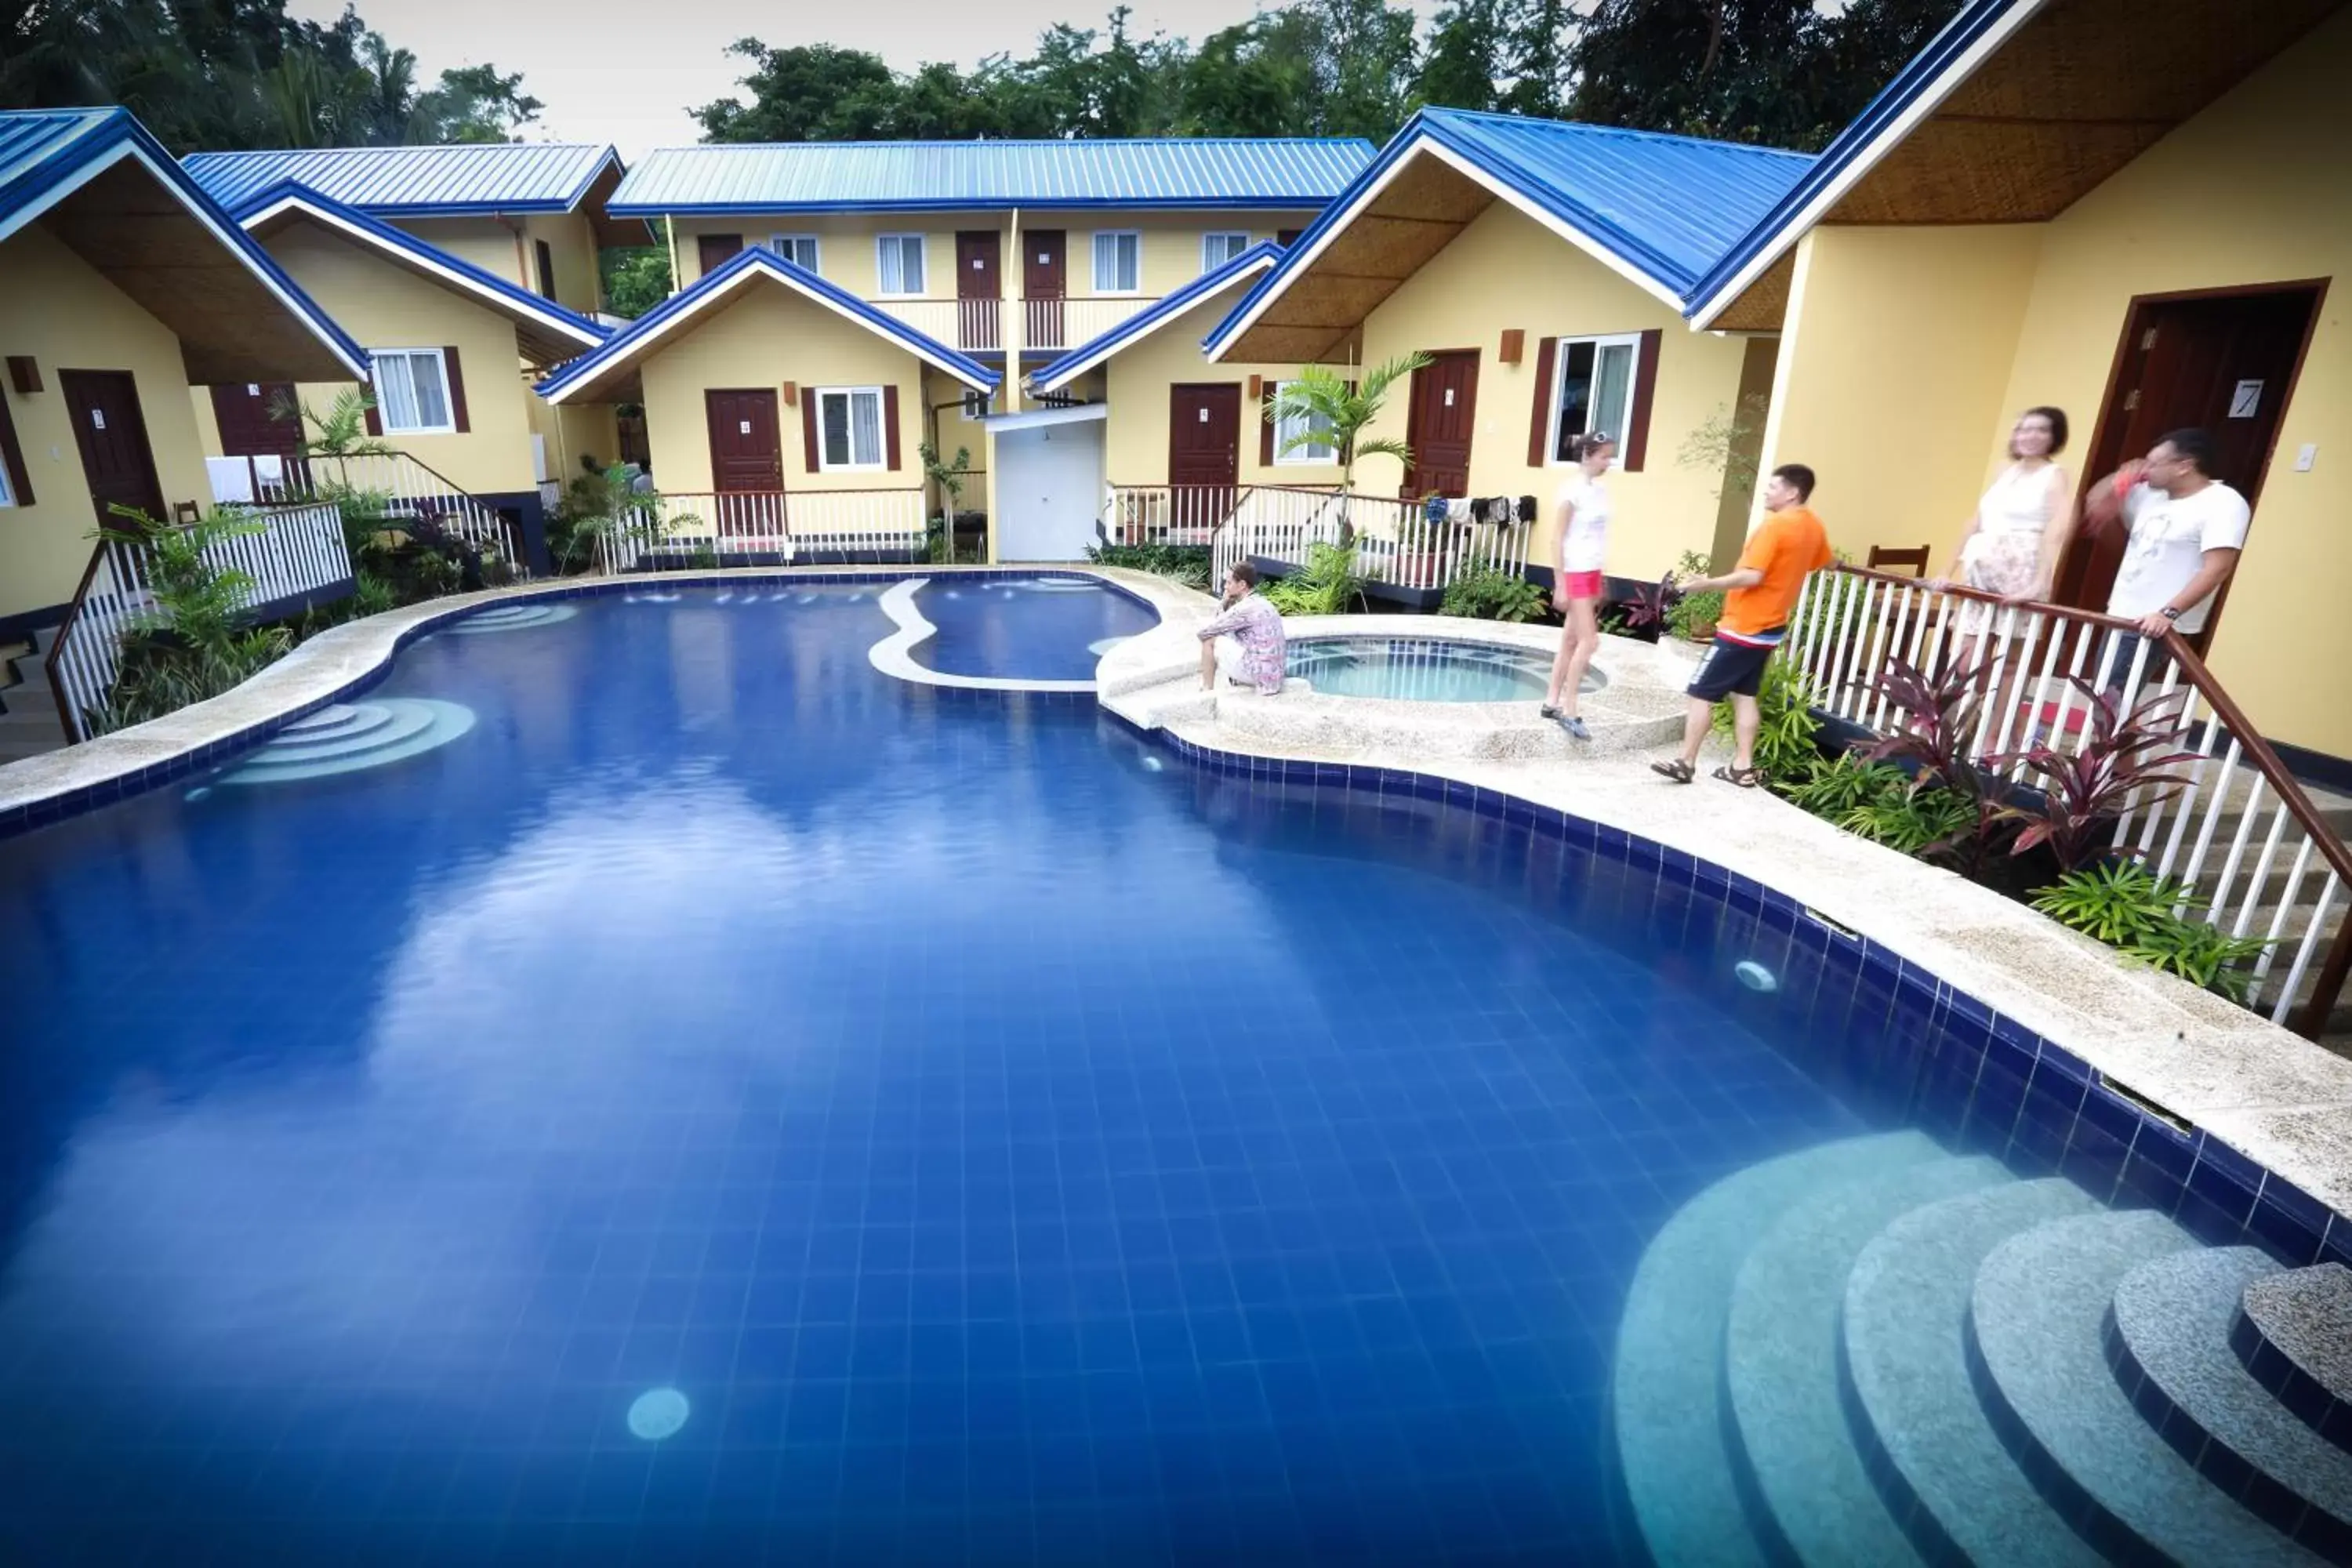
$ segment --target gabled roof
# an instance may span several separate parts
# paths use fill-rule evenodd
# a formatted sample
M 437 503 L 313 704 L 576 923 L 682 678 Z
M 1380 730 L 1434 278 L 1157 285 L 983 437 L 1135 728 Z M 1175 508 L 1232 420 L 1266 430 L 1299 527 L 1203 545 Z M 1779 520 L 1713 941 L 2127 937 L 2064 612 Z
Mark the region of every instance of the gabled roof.
M 179 337 L 190 381 L 200 384 L 288 379 L 330 381 L 366 377 L 369 357 L 199 186 L 126 110 L 0 111 L 0 240 L 37 219 L 89 265 Z
M 1050 393 L 1205 301 L 1275 266 L 1284 254 L 1282 246 L 1263 241 L 1154 304 L 1030 374 L 1030 384 L 1040 394 Z
M 1281 361 L 1316 357 L 1360 324 L 1367 313 L 1496 199 L 1507 202 L 1677 310 L 1701 277 L 1806 172 L 1811 158 L 1777 150 L 1588 124 L 1428 108 L 1414 115 L 1374 161 L 1294 244 L 1280 264 L 1210 336 L 1210 357 L 1227 358 L 1237 341 L 1302 282 L 1314 279 L 1319 297 L 1299 321 L 1275 323 L 1286 341 L 1235 357 Z
M 743 289 L 773 284 L 790 289 L 894 342 L 975 391 L 992 392 L 1002 380 L 996 373 L 764 247 L 750 247 L 613 335 L 603 346 L 561 368 L 540 383 L 537 389 L 551 404 L 589 400 L 592 394 L 608 393 L 634 374 L 643 358 L 740 297 Z
M 698 145 L 656 149 L 629 172 L 609 205 L 615 216 L 651 216 L 668 214 L 1024 209 L 1112 206 L 1143 208 L 1298 208 L 1321 206 L 1373 157 L 1372 144 L 1356 138 L 1171 138 L 1168 139 Z
M 184 161 L 190 174 L 222 204 L 235 208 L 274 187 L 292 184 L 376 216 L 436 216 L 568 212 L 586 197 L 601 172 L 620 163 L 611 145 L 550 143 L 471 143 L 448 145 L 195 153 Z
M 2164 7 L 2160 18 L 2141 0 L 1969 0 L 1691 290 L 1689 314 L 1695 327 L 1708 327 L 1786 261 L 1797 241 L 1817 223 L 1930 225 L 2044 221 L 2056 216 L 2344 5 L 2345 0 L 2190 0 Z
M 299 185 L 289 184 L 258 194 L 233 214 L 247 232 L 263 239 L 291 223 L 308 221 L 392 263 L 491 310 L 515 323 L 523 357 L 536 365 L 555 365 L 602 344 L 610 334 L 606 328 L 358 211 Z

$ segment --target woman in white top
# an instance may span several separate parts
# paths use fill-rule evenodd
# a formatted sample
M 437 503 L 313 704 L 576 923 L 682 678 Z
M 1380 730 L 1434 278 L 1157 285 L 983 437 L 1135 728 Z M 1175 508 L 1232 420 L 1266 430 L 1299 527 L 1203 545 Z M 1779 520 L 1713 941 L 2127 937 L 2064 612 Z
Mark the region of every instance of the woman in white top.
M 1960 538 L 1953 572 L 1928 585 L 1940 589 L 1958 584 L 2003 601 L 1999 605 L 1972 599 L 1960 605 L 1954 629 L 1967 640 L 1961 653 L 1963 668 L 1981 668 L 2009 634 L 2015 620 L 2005 606 L 2047 599 L 2074 524 L 2073 488 L 2069 474 L 2053 459 L 2065 447 L 2069 425 L 2062 409 L 2040 405 L 2021 413 L 2013 427 L 2009 448 L 2011 462 L 1989 487 Z M 2012 671 L 1992 710 L 1996 719 L 1988 734 L 1999 733 L 1998 715 L 2012 703 L 2020 671 Z
M 1581 681 L 1599 644 L 1598 608 L 1602 591 L 1612 501 L 1601 479 L 1613 460 L 1617 444 L 1609 433 L 1596 431 L 1571 439 L 1570 454 L 1578 463 L 1558 491 L 1554 605 L 1564 616 L 1563 633 L 1540 713 L 1558 721 L 1576 739 L 1590 740 L 1590 731 L 1577 713 Z

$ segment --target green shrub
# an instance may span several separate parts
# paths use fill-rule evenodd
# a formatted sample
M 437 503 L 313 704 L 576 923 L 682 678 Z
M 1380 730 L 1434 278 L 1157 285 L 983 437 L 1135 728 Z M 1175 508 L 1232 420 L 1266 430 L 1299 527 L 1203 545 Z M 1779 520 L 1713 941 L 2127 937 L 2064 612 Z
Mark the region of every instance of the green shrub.
M 1786 799 L 1811 814 L 1835 822 L 1861 805 L 1906 790 L 1908 777 L 1895 764 L 1871 763 L 1856 752 L 1847 752 L 1832 760 L 1816 757 L 1811 765 L 1776 787 Z
M 1811 711 L 1811 690 L 1804 676 L 1785 658 L 1776 658 L 1767 665 L 1759 695 L 1760 723 L 1751 762 L 1770 780 L 1801 780 L 1811 774 L 1820 756 L 1816 739 L 1821 724 Z M 1716 707 L 1712 722 L 1713 733 L 1727 741 L 1733 736 L 1734 718 L 1729 703 Z
M 1679 594 L 1665 609 L 1665 623 L 1675 636 L 1689 638 L 1701 626 L 1711 627 L 1719 621 L 1725 599 L 1724 593 L 1718 589 L 1702 592 Z M 1704 575 L 1708 572 L 1708 562 L 1695 552 L 1685 551 L 1677 563 L 1677 575 L 1695 574 Z
M 1538 586 L 1519 574 L 1482 560 L 1467 564 L 1446 587 L 1441 607 L 1444 615 L 1525 624 L 1543 618 L 1549 607 L 1546 595 Z
M 1204 590 L 1211 589 L 1212 553 L 1209 546 L 1159 544 L 1099 544 L 1087 547 L 1087 559 L 1095 564 L 1141 571 L 1166 577 L 1190 587 Z
M 1307 563 L 1286 576 L 1265 583 L 1260 590 L 1284 616 L 1344 614 L 1360 605 L 1362 579 L 1355 570 L 1353 549 L 1319 542 L 1309 544 Z
M 2063 874 L 2058 882 L 2035 892 L 2030 902 L 2036 910 L 2121 950 L 2126 957 L 2172 973 L 2242 1004 L 2251 978 L 2249 968 L 2271 944 L 2264 939 L 2231 935 L 2189 913 L 2205 905 L 2180 882 L 2154 874 L 2137 859 L 2117 858 Z
M 1921 856 L 1944 848 L 1972 830 L 1977 817 L 1972 802 L 1955 792 L 1932 786 L 1906 788 L 1861 801 L 1835 820 L 1841 827 L 1902 853 Z

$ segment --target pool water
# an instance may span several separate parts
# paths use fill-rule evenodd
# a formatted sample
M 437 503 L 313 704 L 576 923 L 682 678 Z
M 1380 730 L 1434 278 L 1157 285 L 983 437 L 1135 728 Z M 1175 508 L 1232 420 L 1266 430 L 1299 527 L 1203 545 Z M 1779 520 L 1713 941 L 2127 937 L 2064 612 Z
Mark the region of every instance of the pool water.
M 1102 648 L 1151 627 L 1156 615 L 1139 601 L 1082 577 L 940 577 L 929 579 L 915 595 L 915 606 L 937 630 L 910 651 L 915 663 L 941 673 L 969 676 L 1012 676 L 1032 679 L 1091 680 Z
M 463 705 L 469 727 L 378 766 L 220 787 L 200 777 L 0 844 L 0 1561 L 32 1563 L 1640 1563 L 1612 1455 L 1609 1393 L 1620 1313 L 1644 1247 L 1694 1194 L 1769 1156 L 1899 1122 L 1916 1093 L 1915 1028 L 1763 915 L 1643 867 L 1428 798 L 1208 773 L 1136 739 L 1080 697 L 959 691 L 893 679 L 866 657 L 892 629 L 873 584 L 586 597 L 569 618 L 415 644 L 358 703 L 410 699 Z M 1038 677 L 1103 624 L 1024 592 L 946 610 L 994 674 Z
M 1287 651 L 1287 673 L 1308 680 L 1318 694 L 1442 702 L 1540 701 L 1547 689 L 1553 656 L 1549 652 L 1453 640 L 1394 637 L 1349 637 L 1292 641 Z M 1602 683 L 1597 672 L 1588 670 L 1581 689 L 1593 691 Z

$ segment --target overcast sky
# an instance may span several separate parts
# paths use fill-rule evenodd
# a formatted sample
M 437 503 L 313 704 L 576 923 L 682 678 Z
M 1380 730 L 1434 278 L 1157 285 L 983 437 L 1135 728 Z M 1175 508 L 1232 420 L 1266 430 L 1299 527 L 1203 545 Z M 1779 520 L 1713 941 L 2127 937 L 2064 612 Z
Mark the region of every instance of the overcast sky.
M 762 4 L 749 0 L 358 0 L 362 16 L 394 44 L 418 55 L 427 81 L 446 67 L 488 62 L 525 75 L 526 88 L 546 104 L 529 139 L 614 142 L 628 159 L 653 146 L 698 140 L 690 109 L 733 91 L 744 62 L 723 53 L 730 43 L 749 34 L 774 47 L 823 42 L 875 52 L 900 69 L 944 58 L 968 67 L 985 55 L 1004 50 L 1025 56 L 1043 28 L 1057 20 L 1100 30 L 1109 0 L 794 0 Z M 1245 18 L 1257 7 L 1249 0 L 1135 0 L 1129 29 L 1139 37 L 1160 29 L 1194 40 Z M 340 15 L 345 0 L 292 0 L 293 14 L 322 21 Z M 1416 0 L 1416 9 L 1427 16 L 1436 0 Z

